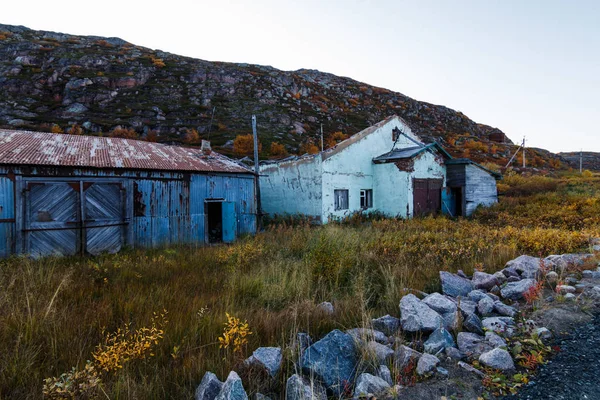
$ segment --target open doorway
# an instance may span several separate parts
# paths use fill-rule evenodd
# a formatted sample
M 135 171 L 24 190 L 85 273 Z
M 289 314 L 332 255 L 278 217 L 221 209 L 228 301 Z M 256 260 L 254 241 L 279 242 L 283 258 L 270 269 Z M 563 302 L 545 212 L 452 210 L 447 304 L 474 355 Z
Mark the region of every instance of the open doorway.
M 207 237 L 208 243 L 218 243 L 223 241 L 222 201 L 207 201 L 205 204 L 205 208 L 207 219 Z

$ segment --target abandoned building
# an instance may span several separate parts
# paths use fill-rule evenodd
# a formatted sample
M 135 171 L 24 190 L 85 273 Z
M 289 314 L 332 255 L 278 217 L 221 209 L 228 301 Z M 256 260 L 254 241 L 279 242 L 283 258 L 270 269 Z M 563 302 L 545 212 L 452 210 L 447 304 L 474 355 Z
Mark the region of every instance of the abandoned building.
M 260 170 L 260 178 L 262 210 L 269 214 L 302 214 L 324 224 L 332 218 L 342 218 L 358 211 L 377 211 L 389 216 L 408 218 L 418 215 L 441 212 L 454 216 L 469 215 L 479 204 L 488 205 L 497 201 L 496 176 L 476 164 L 455 160 L 437 143 L 425 144 L 413 133 L 407 123 L 397 116 L 392 116 L 354 135 L 331 148 L 316 154 L 263 163 Z M 447 181 L 447 169 L 449 164 L 457 176 L 462 168 L 464 179 L 453 178 L 451 189 Z M 487 174 L 489 179 L 482 178 L 482 174 Z
M 210 146 L 206 141 L 202 149 L 174 146 L 127 139 L 6 130 L 0 130 L 0 257 L 15 254 L 29 254 L 33 256 L 113 253 L 124 247 L 151 247 L 189 243 L 232 242 L 238 235 L 256 232 L 255 173 L 231 160 L 210 150 Z

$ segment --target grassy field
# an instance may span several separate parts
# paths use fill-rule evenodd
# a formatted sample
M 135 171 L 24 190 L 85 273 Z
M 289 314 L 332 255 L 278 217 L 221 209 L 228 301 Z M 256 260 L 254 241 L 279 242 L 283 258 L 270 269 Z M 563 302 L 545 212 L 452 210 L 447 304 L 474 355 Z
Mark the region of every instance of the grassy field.
M 579 177 L 566 175 L 556 178 L 507 176 L 501 185 L 501 203 L 491 209 L 481 210 L 471 219 L 430 218 L 407 220 L 354 218 L 346 223 L 320 226 L 276 224 L 257 236 L 244 238 L 231 246 L 183 247 L 154 250 L 135 250 L 93 258 L 48 258 L 34 261 L 23 257 L 3 261 L 0 266 L 0 399 L 41 399 L 44 380 L 76 369 L 62 380 L 96 376 L 94 393 L 100 398 L 131 399 L 191 398 L 205 371 L 211 370 L 222 379 L 259 345 L 284 346 L 287 356 L 291 355 L 290 341 L 299 330 L 308 332 L 316 338 L 334 328 L 344 329 L 368 324 L 369 319 L 389 313 L 398 316 L 398 303 L 406 288 L 428 291 L 439 289 L 438 271 L 463 269 L 467 274 L 476 269 L 492 272 L 501 268 L 505 262 L 521 254 L 542 255 L 589 250 L 589 238 L 600 236 L 600 177 Z M 220 347 L 218 338 L 222 336 L 227 313 L 248 322 L 249 334 L 238 350 Z M 324 316 L 315 306 L 322 301 L 332 301 L 337 309 L 333 317 Z M 285 362 L 283 378 L 273 386 L 283 385 L 285 376 L 291 374 L 292 364 Z M 83 371 L 88 359 L 94 367 L 92 373 Z M 250 391 L 259 389 L 251 382 L 244 382 Z

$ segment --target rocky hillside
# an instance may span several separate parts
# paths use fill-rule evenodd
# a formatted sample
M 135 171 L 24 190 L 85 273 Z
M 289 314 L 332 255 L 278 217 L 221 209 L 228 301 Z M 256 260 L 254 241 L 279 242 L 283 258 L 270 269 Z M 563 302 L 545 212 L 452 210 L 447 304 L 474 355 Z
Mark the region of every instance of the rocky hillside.
M 86 37 L 32 30 L 24 27 L 0 25 L 0 126 L 36 130 L 71 131 L 86 134 L 107 134 L 116 129 L 131 128 L 141 138 L 166 142 L 181 142 L 187 130 L 196 129 L 202 138 L 208 138 L 225 153 L 231 151 L 232 141 L 237 135 L 251 133 L 250 116 L 256 113 L 264 156 L 269 156 L 271 141 L 283 144 L 288 153 L 299 153 L 301 145 L 311 141 L 318 145 L 319 130 L 322 123 L 326 140 L 339 130 L 345 134 L 353 134 L 393 114 L 401 115 L 425 141 L 438 140 L 457 156 L 468 156 L 478 161 L 493 161 L 503 165 L 511 155 L 513 145 L 500 130 L 473 121 L 460 112 L 445 107 L 415 100 L 396 92 L 314 70 L 282 71 L 266 66 L 203 61 L 137 46 L 117 38 Z M 537 167 L 547 166 L 552 157 L 540 155 Z M 187 143 L 198 144 L 199 138 L 191 135 Z
M 593 171 L 600 171 L 600 153 L 590 152 L 583 152 L 583 168 Z M 580 152 L 567 152 L 563 153 L 558 153 L 572 168 L 579 169 L 580 165 Z

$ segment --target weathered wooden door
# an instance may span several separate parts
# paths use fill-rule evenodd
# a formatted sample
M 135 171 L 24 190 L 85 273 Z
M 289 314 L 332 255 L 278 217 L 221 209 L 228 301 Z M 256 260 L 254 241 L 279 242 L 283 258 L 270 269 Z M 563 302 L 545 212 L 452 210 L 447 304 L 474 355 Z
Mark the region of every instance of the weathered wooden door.
M 235 241 L 237 228 L 237 224 L 235 212 L 235 202 L 222 202 L 222 234 L 223 242 L 228 243 Z
M 71 255 L 81 253 L 98 254 L 102 252 L 118 252 L 124 243 L 126 227 L 123 190 L 120 183 L 106 182 L 69 181 L 61 182 L 32 181 L 26 183 L 24 224 L 25 242 L 25 251 L 35 257 L 50 255 Z
M 28 182 L 26 189 L 25 223 L 24 225 L 26 237 L 26 252 L 35 257 L 54 254 L 59 255 L 73 255 L 80 251 L 81 244 L 79 230 L 80 215 L 79 210 L 79 184 L 74 185 L 64 182 Z
M 416 216 L 432 213 L 436 213 L 440 210 L 441 204 L 441 190 L 443 181 L 439 179 L 413 179 L 413 215 Z
M 83 182 L 84 210 L 84 216 L 83 225 L 87 252 L 95 255 L 103 252 L 114 253 L 120 250 L 124 242 L 124 213 L 122 187 L 120 183 L 105 183 Z

